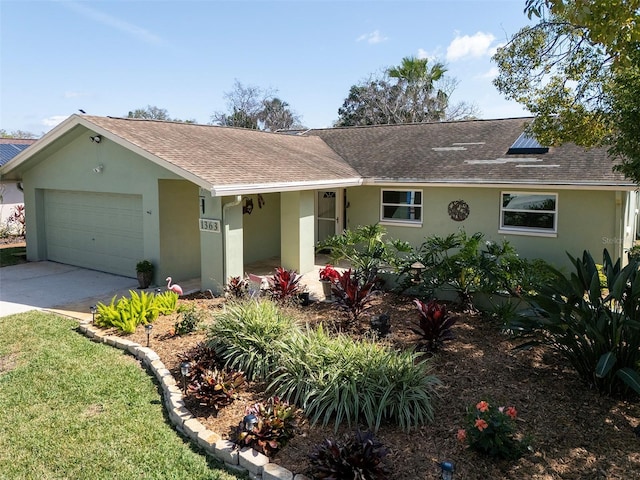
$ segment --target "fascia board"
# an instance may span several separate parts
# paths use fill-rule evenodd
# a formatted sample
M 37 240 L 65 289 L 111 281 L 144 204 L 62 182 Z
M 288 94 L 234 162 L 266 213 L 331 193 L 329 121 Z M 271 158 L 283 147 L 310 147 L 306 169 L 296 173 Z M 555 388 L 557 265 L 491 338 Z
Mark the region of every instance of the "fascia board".
M 243 184 L 221 185 L 214 185 L 211 189 L 212 196 L 222 196 L 252 194 L 279 192 L 328 189 L 343 188 L 362 185 L 362 178 L 348 178 L 347 179 L 298 182 L 283 182 L 264 184 Z
M 410 181 L 368 178 L 363 181 L 363 185 L 375 186 L 416 187 L 444 187 L 467 188 L 511 188 L 515 186 L 525 188 L 540 190 L 550 189 L 551 188 L 561 190 L 594 190 L 617 191 L 634 191 L 638 189 L 638 185 L 629 183 L 611 184 L 594 182 L 570 183 L 555 183 L 507 182 L 484 182 L 475 180 L 467 182 L 455 181 L 448 182 Z

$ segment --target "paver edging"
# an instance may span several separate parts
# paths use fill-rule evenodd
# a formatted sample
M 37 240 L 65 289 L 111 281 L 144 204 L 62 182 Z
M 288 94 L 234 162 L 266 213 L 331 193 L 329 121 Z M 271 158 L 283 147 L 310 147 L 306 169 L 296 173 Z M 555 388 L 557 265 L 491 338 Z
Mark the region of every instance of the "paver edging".
M 124 350 L 141 361 L 146 371 L 152 374 L 162 387 L 163 405 L 174 428 L 196 445 L 203 449 L 207 454 L 216 458 L 231 472 L 245 474 L 249 473 L 251 478 L 261 479 L 264 466 L 270 465 L 268 479 L 286 480 L 299 477 L 294 473 L 269 461 L 268 457 L 248 447 L 243 450 L 242 461 L 240 461 L 240 448 L 235 444 L 227 440 L 223 440 L 218 433 L 207 429 L 205 425 L 198 421 L 185 406 L 184 397 L 174 377 L 159 359 L 157 353 L 148 347 L 144 347 L 137 343 L 105 334 L 99 329 L 92 325 L 91 321 L 81 321 L 78 331 L 90 339 Z

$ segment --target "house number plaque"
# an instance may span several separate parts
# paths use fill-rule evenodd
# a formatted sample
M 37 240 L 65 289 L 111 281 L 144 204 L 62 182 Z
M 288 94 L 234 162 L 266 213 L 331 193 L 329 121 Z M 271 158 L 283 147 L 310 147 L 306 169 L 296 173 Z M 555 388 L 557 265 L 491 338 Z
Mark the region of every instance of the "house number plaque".
M 199 218 L 199 225 L 200 231 L 209 232 L 220 233 L 220 220 L 218 220 Z

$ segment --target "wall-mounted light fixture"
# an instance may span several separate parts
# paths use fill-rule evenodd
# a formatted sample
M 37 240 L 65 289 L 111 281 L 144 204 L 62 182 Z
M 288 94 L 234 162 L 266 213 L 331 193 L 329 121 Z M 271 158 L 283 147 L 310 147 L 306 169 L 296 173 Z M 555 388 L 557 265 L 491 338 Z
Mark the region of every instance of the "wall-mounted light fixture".
M 104 166 L 101 164 L 94 168 L 93 167 L 93 172 L 96 173 L 102 173 L 104 169 Z
M 101 143 L 102 139 L 101 135 L 93 135 L 95 136 L 90 136 L 91 141 L 94 143 Z

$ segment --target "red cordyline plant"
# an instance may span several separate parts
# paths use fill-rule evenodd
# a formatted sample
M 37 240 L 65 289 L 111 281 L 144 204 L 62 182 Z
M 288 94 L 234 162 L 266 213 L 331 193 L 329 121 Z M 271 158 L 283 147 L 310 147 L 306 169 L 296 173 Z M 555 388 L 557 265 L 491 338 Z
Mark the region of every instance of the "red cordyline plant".
M 338 271 L 337 271 L 332 265 L 328 264 L 319 271 L 319 279 L 322 281 L 330 281 L 333 283 L 339 279 L 340 275 Z
M 293 298 L 302 291 L 300 287 L 299 282 L 302 276 L 293 270 L 287 270 L 281 267 L 277 267 L 273 276 L 268 278 L 269 286 L 269 291 L 273 299 L 277 301 L 286 301 Z
M 466 420 L 466 427 L 458 430 L 457 435 L 458 441 L 467 443 L 471 448 L 490 456 L 508 459 L 518 459 L 528 447 L 528 439 L 521 440 L 515 439 L 516 421 L 518 413 L 514 406 L 499 407 L 485 400 L 481 400 L 475 406 L 468 409 Z
M 454 338 L 451 328 L 455 323 L 457 318 L 448 313 L 445 305 L 434 300 L 425 303 L 418 299 L 414 299 L 413 303 L 415 304 L 421 316 L 419 324 L 419 329 L 411 328 L 411 330 L 422 337 L 422 343 L 428 351 L 435 352 L 442 346 L 443 342 Z
M 338 306 L 349 314 L 351 321 L 356 322 L 359 317 L 369 306 L 375 292 L 375 282 L 371 281 L 361 280 L 361 275 L 356 271 L 349 269 L 338 275 L 338 279 L 332 283 L 332 292 L 335 297 Z

